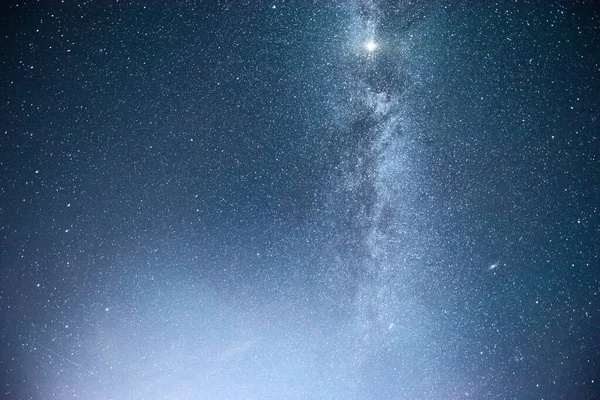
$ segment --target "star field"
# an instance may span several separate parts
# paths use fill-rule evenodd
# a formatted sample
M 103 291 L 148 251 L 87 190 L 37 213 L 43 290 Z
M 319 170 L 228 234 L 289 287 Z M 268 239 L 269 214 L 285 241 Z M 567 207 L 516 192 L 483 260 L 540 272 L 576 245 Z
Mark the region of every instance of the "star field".
M 600 126 L 599 13 L 591 2 L 426 2 L 353 0 L 339 1 L 9 2 L 0 13 L 1 80 L 0 179 L 0 397 L 8 399 L 591 399 L 600 398 Z

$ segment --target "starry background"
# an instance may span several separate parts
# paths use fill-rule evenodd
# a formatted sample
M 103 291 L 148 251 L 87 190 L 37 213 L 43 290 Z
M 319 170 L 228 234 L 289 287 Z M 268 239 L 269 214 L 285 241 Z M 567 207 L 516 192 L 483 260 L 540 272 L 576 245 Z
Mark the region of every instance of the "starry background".
M 600 231 L 600 15 L 593 2 L 346 1 L 167 1 L 9 2 L 1 8 L 0 229 L 1 397 L 8 399 L 244 399 L 595 399 L 600 397 Z M 378 46 L 372 51 L 363 47 L 370 39 Z

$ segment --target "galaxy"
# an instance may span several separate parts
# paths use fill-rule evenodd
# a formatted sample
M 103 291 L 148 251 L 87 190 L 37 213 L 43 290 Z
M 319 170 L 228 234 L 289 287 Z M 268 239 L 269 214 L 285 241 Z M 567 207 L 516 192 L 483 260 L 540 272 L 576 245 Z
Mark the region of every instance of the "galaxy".
M 356 399 L 599 399 L 600 390 L 600 13 L 593 1 L 449 1 L 367 0 L 181 1 L 8 1 L 1 6 L 0 255 L 0 397 L 4 399 Z

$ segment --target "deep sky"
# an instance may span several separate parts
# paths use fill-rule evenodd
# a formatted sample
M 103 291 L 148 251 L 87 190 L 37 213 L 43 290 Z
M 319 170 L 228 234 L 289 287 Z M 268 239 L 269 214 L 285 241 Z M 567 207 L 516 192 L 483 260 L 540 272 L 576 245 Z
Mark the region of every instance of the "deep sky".
M 14 399 L 599 399 L 600 393 L 600 13 L 592 1 L 384 1 L 364 0 L 282 1 L 105 1 L 3 2 L 0 18 L 0 398 Z

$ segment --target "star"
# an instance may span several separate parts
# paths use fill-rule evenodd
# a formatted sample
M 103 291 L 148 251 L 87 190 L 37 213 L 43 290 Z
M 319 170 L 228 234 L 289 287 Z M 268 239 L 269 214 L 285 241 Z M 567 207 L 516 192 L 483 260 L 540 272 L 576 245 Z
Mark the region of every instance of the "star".
M 364 47 L 367 52 L 371 53 L 375 51 L 379 47 L 377 43 L 373 40 L 371 39 L 366 42 L 365 41 Z

